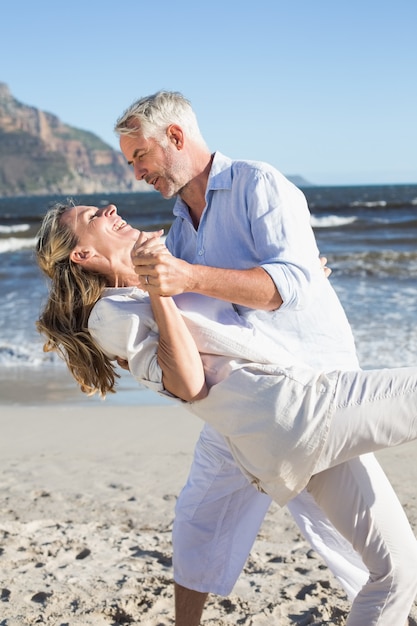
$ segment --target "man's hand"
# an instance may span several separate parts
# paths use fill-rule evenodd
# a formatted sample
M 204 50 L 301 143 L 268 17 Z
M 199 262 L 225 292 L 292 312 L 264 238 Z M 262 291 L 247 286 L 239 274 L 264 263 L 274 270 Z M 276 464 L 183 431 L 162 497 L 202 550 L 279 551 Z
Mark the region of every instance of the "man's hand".
M 325 257 L 320 257 L 320 261 L 321 267 L 324 273 L 326 278 L 328 278 L 332 272 L 332 270 L 328 267 L 326 266 L 327 262 L 327 258 Z
M 188 291 L 192 291 L 192 284 L 193 266 L 188 263 L 173 256 L 160 239 L 155 237 L 146 239 L 141 233 L 132 251 L 131 256 L 135 271 L 138 276 L 142 289 L 152 293 L 164 296 L 171 296 Z

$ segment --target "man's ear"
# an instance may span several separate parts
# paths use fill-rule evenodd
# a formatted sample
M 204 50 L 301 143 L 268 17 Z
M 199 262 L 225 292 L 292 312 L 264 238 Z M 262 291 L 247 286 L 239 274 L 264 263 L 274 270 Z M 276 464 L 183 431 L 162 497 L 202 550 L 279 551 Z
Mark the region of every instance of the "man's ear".
M 175 145 L 178 150 L 182 149 L 184 145 L 184 135 L 183 131 L 181 127 L 175 124 L 171 124 L 167 129 L 168 140 Z
M 74 263 L 83 264 L 94 256 L 94 255 L 91 249 L 85 248 L 76 247 L 70 254 L 70 258 Z

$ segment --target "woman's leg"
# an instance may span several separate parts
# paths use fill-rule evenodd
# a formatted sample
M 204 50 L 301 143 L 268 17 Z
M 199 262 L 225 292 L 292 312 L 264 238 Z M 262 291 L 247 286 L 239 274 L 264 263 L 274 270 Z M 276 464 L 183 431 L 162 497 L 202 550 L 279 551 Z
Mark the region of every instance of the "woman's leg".
M 305 489 L 289 502 L 287 506 L 300 530 L 303 535 L 317 553 L 324 561 L 329 569 L 342 586 L 349 599 L 353 601 L 369 577 L 369 571 L 365 566 L 358 552 L 354 550 L 351 544 L 331 523 L 326 514 L 319 506 L 309 491 Z
M 335 392 L 334 403 L 335 410 L 331 420 L 328 435 L 314 473 L 316 473 L 357 456 L 417 439 L 417 368 L 398 368 L 394 369 L 348 372 L 341 373 Z
M 369 571 L 369 581 L 365 584 L 353 603 L 347 626 L 401 626 L 406 622 L 413 602 L 417 593 L 417 543 L 404 512 L 388 480 L 377 462 L 370 454 L 365 457 L 354 459 L 313 476 L 308 485 L 308 489 L 320 507 L 324 509 L 332 523 L 348 540 L 361 556 Z

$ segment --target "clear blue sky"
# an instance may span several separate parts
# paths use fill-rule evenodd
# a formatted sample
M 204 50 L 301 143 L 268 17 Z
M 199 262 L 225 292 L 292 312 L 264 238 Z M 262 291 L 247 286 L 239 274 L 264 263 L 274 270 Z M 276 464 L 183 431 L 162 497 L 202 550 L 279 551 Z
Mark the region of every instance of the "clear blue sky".
M 204 3 L 197 0 L 134 0 L 128 3 L 105 0 L 21 0 L 3 0 L 1 9 L 0 76 L 18 100 L 55 114 L 65 123 L 94 132 L 115 148 L 119 145 L 112 128 L 117 117 L 134 100 L 162 88 L 180 91 L 192 102 L 208 145 L 232 157 L 269 161 L 287 175 L 300 174 L 313 183 L 327 185 L 417 182 L 417 0 L 386 2 L 379 0 L 213 0 Z

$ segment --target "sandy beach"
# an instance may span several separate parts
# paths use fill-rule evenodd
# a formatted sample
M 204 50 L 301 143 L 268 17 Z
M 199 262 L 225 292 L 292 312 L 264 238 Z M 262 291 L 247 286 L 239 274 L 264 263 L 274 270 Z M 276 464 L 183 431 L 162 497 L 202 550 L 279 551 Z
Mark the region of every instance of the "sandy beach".
M 0 409 L 0 508 L 0 626 L 23 626 L 37 624 L 52 626 L 112 626 L 130 624 L 165 626 L 174 624 L 171 556 L 171 530 L 176 498 L 187 474 L 193 448 L 202 423 L 178 405 L 121 406 L 96 403 L 90 404 L 2 405 Z M 259 626 L 270 625 L 344 624 L 349 605 L 342 589 L 299 533 L 286 509 L 272 506 L 243 573 L 229 598 L 211 597 L 202 624 L 221 626 L 240 624 Z M 417 532 L 417 444 L 409 444 L 378 455 L 406 510 L 413 528 Z M 415 604 L 409 623 L 417 625 L 417 608 Z

